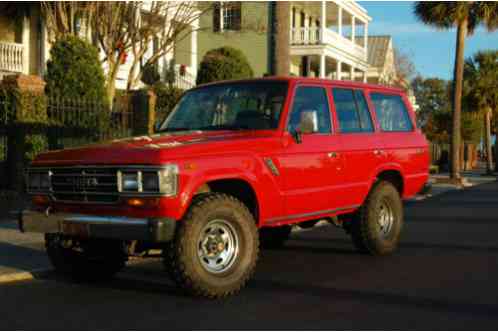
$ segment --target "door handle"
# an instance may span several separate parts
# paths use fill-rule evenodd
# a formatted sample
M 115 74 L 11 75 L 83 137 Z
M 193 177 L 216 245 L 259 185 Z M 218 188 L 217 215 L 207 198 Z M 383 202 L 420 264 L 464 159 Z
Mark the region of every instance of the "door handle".
M 338 153 L 334 152 L 330 152 L 326 155 L 330 158 L 336 158 L 338 157 Z
M 381 156 L 384 152 L 381 150 L 376 149 L 376 150 L 373 151 L 374 155 L 379 156 Z

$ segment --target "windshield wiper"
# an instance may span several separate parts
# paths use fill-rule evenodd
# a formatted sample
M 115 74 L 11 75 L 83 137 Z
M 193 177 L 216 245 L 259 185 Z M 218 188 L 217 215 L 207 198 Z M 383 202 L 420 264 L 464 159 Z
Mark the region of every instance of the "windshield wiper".
M 183 127 L 172 127 L 170 128 L 165 128 L 158 131 L 161 132 L 170 132 L 181 131 L 185 131 L 198 130 L 196 129 L 189 128 Z
M 213 126 L 208 126 L 199 128 L 199 130 L 245 130 L 250 129 L 246 126 L 242 126 L 228 125 L 211 125 Z

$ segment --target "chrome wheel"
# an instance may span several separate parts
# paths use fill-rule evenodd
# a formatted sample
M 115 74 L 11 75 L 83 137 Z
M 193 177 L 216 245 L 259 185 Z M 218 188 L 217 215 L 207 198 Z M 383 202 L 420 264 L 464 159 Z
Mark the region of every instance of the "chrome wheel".
M 379 231 L 380 235 L 384 238 L 388 237 L 392 229 L 394 222 L 394 214 L 388 202 L 383 201 L 380 205 L 379 210 L 378 218 L 377 222 L 379 226 Z
M 231 267 L 236 260 L 239 252 L 239 240 L 236 232 L 232 225 L 226 221 L 221 219 L 217 219 L 209 222 L 201 231 L 197 244 L 198 244 L 197 249 L 198 256 L 202 265 L 206 271 L 216 274 L 225 272 Z

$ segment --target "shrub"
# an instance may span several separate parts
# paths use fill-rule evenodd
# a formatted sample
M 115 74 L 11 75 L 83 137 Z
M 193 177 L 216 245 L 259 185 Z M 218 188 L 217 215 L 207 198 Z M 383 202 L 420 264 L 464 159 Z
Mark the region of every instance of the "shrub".
M 253 71 L 246 57 L 240 50 L 229 47 L 223 47 L 211 50 L 206 53 L 201 61 L 197 76 L 197 84 L 201 84 L 206 83 L 223 80 L 238 79 L 250 78 L 253 77 Z
M 183 94 L 184 90 L 162 83 L 157 83 L 159 84 L 154 85 L 153 90 L 157 97 L 156 104 L 156 122 L 162 122 L 172 110 L 179 100 Z
M 160 74 L 159 73 L 156 65 L 152 64 L 148 64 L 143 67 L 142 72 L 141 80 L 144 84 L 149 85 L 153 85 L 159 82 L 160 78 Z
M 48 94 L 61 96 L 65 98 L 86 98 L 96 100 L 106 101 L 105 79 L 102 67 L 99 58 L 97 48 L 85 41 L 75 36 L 66 36 L 56 41 L 50 51 L 51 58 L 47 63 L 47 72 L 45 78 L 47 84 L 46 91 Z

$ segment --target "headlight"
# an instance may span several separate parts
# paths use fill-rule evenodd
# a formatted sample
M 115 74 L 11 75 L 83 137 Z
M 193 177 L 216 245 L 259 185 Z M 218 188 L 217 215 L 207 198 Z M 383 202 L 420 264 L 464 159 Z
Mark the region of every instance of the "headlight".
M 29 170 L 27 176 L 27 180 L 28 192 L 45 191 L 49 191 L 51 186 L 50 173 L 49 171 L 41 171 Z
M 128 192 L 129 191 L 139 191 L 139 189 L 138 172 L 128 172 L 124 173 L 123 171 L 122 176 L 122 191 Z
M 159 180 L 160 192 L 168 196 L 172 196 L 176 195 L 178 187 L 178 165 L 168 165 L 168 166 L 159 171 Z
M 158 169 L 130 170 L 118 171 L 118 181 L 119 191 L 125 193 L 161 194 L 167 196 L 173 196 L 177 194 L 178 179 L 178 165 L 166 165 L 163 167 Z

